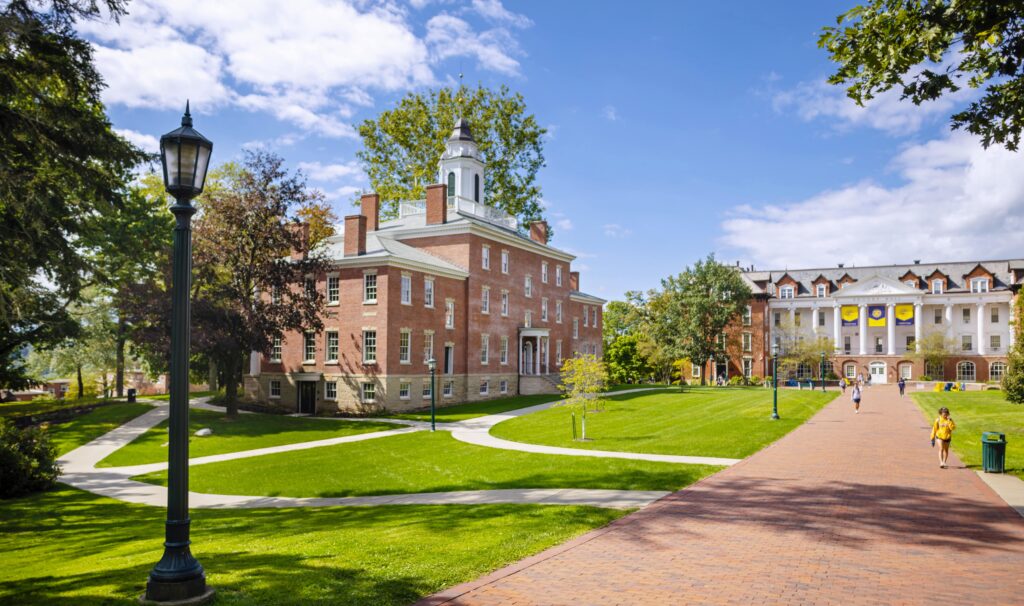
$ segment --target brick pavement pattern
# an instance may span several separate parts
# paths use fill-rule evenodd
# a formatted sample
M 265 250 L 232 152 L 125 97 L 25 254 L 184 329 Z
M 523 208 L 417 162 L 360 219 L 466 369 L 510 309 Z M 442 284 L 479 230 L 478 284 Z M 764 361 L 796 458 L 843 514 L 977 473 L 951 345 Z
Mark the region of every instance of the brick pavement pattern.
M 952 454 L 949 469 L 938 468 L 937 453 L 927 443 L 929 424 L 908 396 L 901 400 L 894 386 L 874 386 L 866 391 L 860 414 L 854 415 L 848 392 L 780 441 L 742 462 L 599 530 L 478 579 L 421 600 L 420 605 L 446 605 L 781 604 L 1024 604 L 1024 520 Z

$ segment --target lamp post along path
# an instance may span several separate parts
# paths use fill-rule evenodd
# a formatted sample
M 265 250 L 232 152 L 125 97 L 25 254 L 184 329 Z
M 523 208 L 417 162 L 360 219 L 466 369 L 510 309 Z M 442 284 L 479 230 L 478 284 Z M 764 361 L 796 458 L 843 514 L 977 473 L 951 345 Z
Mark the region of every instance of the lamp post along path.
M 773 405 L 771 417 L 772 420 L 779 420 L 777 401 L 778 403 L 778 357 L 779 349 L 777 344 L 773 344 L 772 350 L 773 368 Z
M 431 377 L 431 401 L 430 405 L 431 419 L 431 431 L 434 432 L 436 428 L 435 427 L 435 394 L 436 388 L 435 381 L 436 361 L 432 356 L 427 362 Z
M 196 210 L 190 201 L 202 192 L 213 144 L 193 129 L 188 104 L 180 127 L 163 136 L 160 143 L 165 188 L 177 201 L 170 209 L 176 220 L 173 243 L 170 379 L 168 466 L 168 503 L 163 556 L 150 573 L 143 603 L 164 603 L 197 604 L 206 602 L 213 596 L 213 590 L 207 586 L 203 568 L 190 552 L 190 520 L 188 512 L 188 447 L 190 328 L 190 301 L 192 260 L 191 241 L 191 219 Z

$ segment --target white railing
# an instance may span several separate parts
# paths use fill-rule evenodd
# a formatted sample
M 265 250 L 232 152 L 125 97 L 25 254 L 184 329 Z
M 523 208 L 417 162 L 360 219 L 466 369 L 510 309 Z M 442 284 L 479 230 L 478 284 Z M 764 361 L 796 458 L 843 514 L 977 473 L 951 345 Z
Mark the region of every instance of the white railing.
M 449 196 L 447 203 L 448 212 L 459 212 L 479 218 L 491 223 L 514 230 L 518 229 L 518 220 L 499 209 L 492 207 L 458 196 Z M 407 217 L 426 213 L 426 200 L 416 200 L 414 201 L 403 201 L 399 203 L 399 218 Z
M 399 218 L 421 214 L 425 214 L 426 210 L 426 200 L 416 200 L 414 201 L 403 201 L 399 203 Z

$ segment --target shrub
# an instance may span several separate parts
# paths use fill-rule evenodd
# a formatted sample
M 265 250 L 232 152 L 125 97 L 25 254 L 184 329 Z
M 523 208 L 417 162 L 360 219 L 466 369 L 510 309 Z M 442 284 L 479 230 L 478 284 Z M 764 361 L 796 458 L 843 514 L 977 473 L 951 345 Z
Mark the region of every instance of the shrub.
M 838 375 L 834 372 L 830 371 L 831 372 L 826 373 L 826 380 L 830 380 L 830 381 L 839 379 Z
M 759 385 L 763 383 L 763 378 L 757 375 L 752 375 L 749 380 L 749 384 L 754 385 Z
M 921 381 L 931 381 L 933 380 L 931 376 L 927 375 L 922 375 L 920 378 Z
M 729 378 L 729 385 L 736 386 L 744 384 L 744 377 L 737 375 L 735 375 Z
M 51 442 L 45 430 L 37 427 L 31 427 L 19 430 L 6 420 L 0 418 L 0 498 L 10 498 L 44 490 L 54 485 L 60 472 L 56 460 L 56 448 Z
M 1009 367 L 1005 375 L 1003 376 L 1001 386 L 1006 395 L 1006 399 L 1013 403 L 1020 404 L 1024 404 L 1024 344 L 1018 344 L 1011 353 L 1009 357 Z

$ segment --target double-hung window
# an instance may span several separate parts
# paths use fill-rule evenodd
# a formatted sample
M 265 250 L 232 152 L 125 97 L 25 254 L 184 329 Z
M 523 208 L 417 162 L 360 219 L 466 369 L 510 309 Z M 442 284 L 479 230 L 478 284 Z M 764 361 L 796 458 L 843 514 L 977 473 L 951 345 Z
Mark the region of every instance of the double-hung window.
M 971 309 L 968 307 L 964 307 L 962 310 L 962 318 L 963 324 L 970 324 L 971 320 Z
M 326 331 L 326 363 L 337 363 L 339 354 L 339 333 L 336 331 Z
M 577 318 L 573 318 L 573 339 L 577 339 L 579 336 L 579 319 Z
M 970 284 L 972 293 L 985 293 L 989 292 L 989 278 L 972 278 Z
M 375 403 L 375 395 L 376 391 L 374 383 L 363 383 L 361 391 L 362 401 L 364 403 Z
M 509 292 L 503 290 L 501 296 L 501 315 L 507 317 L 509 314 Z
M 481 334 L 480 358 L 481 364 L 485 365 L 489 363 L 489 334 Z
M 547 284 L 548 282 L 548 262 L 542 262 L 541 267 L 541 279 L 542 283 Z
M 532 327 L 532 311 L 526 309 L 524 320 L 524 327 L 528 328 Z
M 588 328 L 589 324 L 589 306 L 584 306 L 583 309 L 583 326 Z
M 508 365 L 509 340 L 507 336 L 502 336 L 500 342 L 500 364 L 504 365 Z
M 327 279 L 327 286 L 328 304 L 337 304 L 340 300 L 340 280 L 339 276 L 329 276 Z
M 377 334 L 376 330 L 363 330 L 363 364 L 372 364 L 377 362 Z
M 555 319 L 556 323 L 561 324 L 562 322 L 562 304 L 560 300 L 555 302 Z
M 546 322 L 548 321 L 548 298 L 542 298 L 541 305 L 541 321 Z
M 781 299 L 790 299 L 794 298 L 795 290 L 794 292 L 794 287 L 790 285 L 780 287 L 779 291 Z
M 337 381 L 325 381 L 325 399 L 330 400 L 337 400 Z
M 489 314 L 490 288 L 487 286 L 483 286 L 481 293 L 481 313 L 485 314 Z
M 561 266 L 556 266 L 555 271 L 555 282 L 556 286 L 562 286 L 562 270 Z
M 752 323 L 752 310 L 751 306 L 745 306 L 742 315 L 742 324 L 745 326 L 750 326 Z
M 274 337 L 273 342 L 270 359 L 271 362 L 279 363 L 282 359 L 282 337 Z
M 434 308 L 434 279 L 429 277 L 424 279 L 424 306 L 428 308 Z
M 412 279 L 410 275 L 401 275 L 401 303 L 405 305 L 411 305 L 412 301 L 411 299 L 412 283 Z
M 400 330 L 399 341 L 399 362 L 403 364 L 407 364 L 411 363 L 411 332 L 407 329 Z
M 931 282 L 931 294 L 942 294 L 944 289 L 944 284 L 942 279 L 933 279 Z
M 509 252 L 506 250 L 501 250 L 501 271 L 504 275 L 509 273 Z
M 825 298 L 827 293 L 827 288 L 825 284 L 817 284 L 816 287 L 816 298 Z
M 748 332 L 744 332 L 742 335 L 742 348 L 744 352 L 752 352 L 752 334 Z
M 364 274 L 364 294 L 363 303 L 377 303 L 377 274 Z
M 316 355 L 316 347 L 315 332 L 304 332 L 304 345 L 303 349 L 304 353 L 304 363 L 315 363 Z
M 406 400 L 410 399 L 411 389 L 411 382 L 404 381 L 400 382 L 399 391 L 399 398 L 402 400 Z
M 269 397 L 274 399 L 281 398 L 281 380 L 271 380 L 269 383 Z
M 532 297 L 532 291 L 533 289 L 532 276 L 528 274 L 525 278 L 524 289 L 524 295 L 528 298 Z
M 455 329 L 455 301 L 450 299 L 446 300 L 445 315 L 445 327 L 448 329 Z
M 433 354 L 434 334 L 432 331 L 426 331 L 424 334 L 424 353 L 423 362 L 426 363 L 433 358 Z
M 486 270 L 490 270 L 490 246 L 486 245 L 482 245 L 482 254 L 481 259 L 482 265 L 482 269 Z

